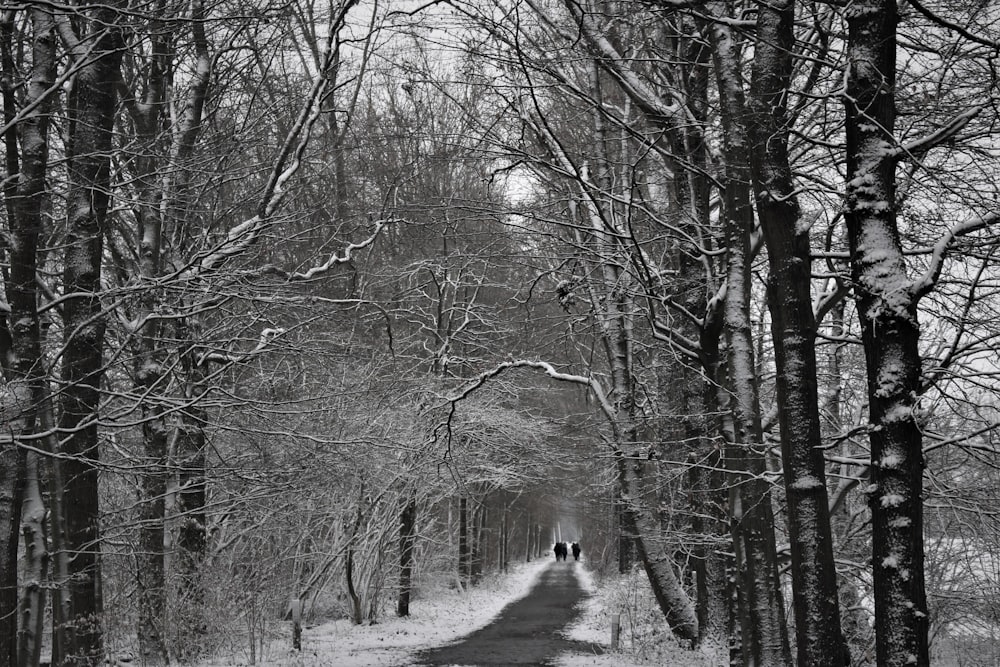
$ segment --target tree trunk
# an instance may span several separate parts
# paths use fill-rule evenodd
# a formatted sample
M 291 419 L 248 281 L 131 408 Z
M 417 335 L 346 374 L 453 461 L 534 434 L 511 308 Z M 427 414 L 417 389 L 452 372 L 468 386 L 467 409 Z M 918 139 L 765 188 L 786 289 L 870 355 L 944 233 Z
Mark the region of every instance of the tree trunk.
M 18 575 L 17 568 L 18 534 L 21 513 L 24 469 L 23 456 L 11 439 L 0 446 L 0 528 L 0 590 L 0 634 L 0 658 L 12 665 L 17 664 L 17 645 Z
M 791 75 L 794 44 L 794 0 L 784 0 L 759 7 L 750 102 L 751 160 L 757 206 L 768 253 L 770 271 L 768 297 L 775 354 L 781 439 L 792 561 L 793 600 L 799 665 L 843 665 L 847 663 L 846 646 L 840 628 L 840 618 L 819 418 L 815 347 L 815 323 L 811 298 L 810 246 L 808 229 L 802 229 L 787 149 L 789 122 L 786 106 Z
M 140 402 L 144 461 L 139 470 L 139 535 L 135 558 L 138 605 L 137 636 L 143 665 L 165 665 L 168 659 L 162 631 L 166 621 L 165 498 L 167 491 L 167 427 L 160 401 L 154 400 Z M 135 157 L 137 200 L 134 213 L 139 226 L 138 273 L 145 285 L 153 285 L 160 275 L 163 225 L 161 206 L 170 198 L 163 190 L 156 148 L 164 125 L 167 70 L 169 66 L 169 32 L 162 23 L 154 21 L 151 27 L 151 51 L 145 87 L 145 95 L 140 104 L 128 104 L 141 146 Z M 135 349 L 133 376 L 136 396 L 154 397 L 166 387 L 164 356 L 169 348 L 163 341 L 164 321 L 154 316 L 161 306 L 157 292 L 148 287 L 140 296 L 136 320 L 143 323 Z
M 208 549 L 207 521 L 206 442 L 205 432 L 207 417 L 201 403 L 205 392 L 204 381 L 206 371 L 197 361 L 195 350 L 201 330 L 197 315 L 177 322 L 177 340 L 187 342 L 181 361 L 183 373 L 183 399 L 188 407 L 181 413 L 176 446 L 171 463 L 177 471 L 176 515 L 181 517 L 176 537 L 176 572 L 179 582 L 179 598 L 184 601 L 188 615 L 184 620 L 186 634 L 191 636 L 190 644 L 198 646 L 207 630 L 204 605 L 205 595 L 202 568 Z M 193 0 L 190 5 L 192 46 L 195 54 L 192 80 L 179 124 L 173 158 L 180 162 L 192 157 L 202 128 L 204 108 L 213 78 L 213 60 L 205 30 L 205 4 L 203 0 Z M 167 221 L 175 230 L 194 228 L 197 195 L 191 185 L 190 172 L 183 172 L 176 177 L 174 190 L 166 192 L 171 216 Z
M 74 555 L 70 560 L 69 603 L 67 664 L 82 666 L 98 664 L 103 658 L 102 601 L 100 586 L 100 556 L 97 415 L 103 371 L 105 320 L 100 299 L 102 255 L 110 198 L 110 156 L 122 47 L 117 11 L 113 6 L 101 5 L 86 24 L 93 33 L 73 46 L 79 58 L 89 63 L 77 73 L 66 103 L 68 118 L 67 172 L 69 181 L 63 284 L 67 296 L 63 305 L 65 339 L 63 357 L 60 428 L 63 435 L 62 463 L 67 502 L 65 508 L 66 548 Z
M 481 580 L 487 555 L 487 527 L 488 513 L 484 498 L 474 513 L 470 555 L 470 578 L 473 585 L 478 584 Z
M 929 664 L 927 603 L 924 585 L 922 494 L 923 457 L 922 436 L 914 412 L 920 384 L 921 362 L 918 346 L 917 296 L 908 278 L 896 220 L 895 161 L 886 149 L 894 145 L 894 98 L 897 9 L 895 2 L 869 0 L 853 4 L 847 11 L 849 29 L 847 95 L 847 219 L 853 280 L 867 368 L 871 453 L 871 494 L 873 566 L 877 662 L 883 667 Z
M 356 625 L 360 625 L 363 621 L 363 614 L 360 597 L 355 586 L 354 573 L 354 558 L 355 548 L 363 518 L 362 505 L 364 494 L 364 487 L 362 486 L 358 502 L 359 504 L 351 530 L 347 540 L 345 563 L 345 578 L 348 595 L 351 602 L 351 620 Z
M 661 611 L 676 636 L 693 643 L 698 639 L 698 625 L 693 604 L 674 573 L 672 562 L 659 538 L 660 528 L 656 509 L 648 507 L 643 495 L 642 462 L 629 459 L 636 454 L 627 450 L 635 446 L 637 438 L 635 419 L 635 390 L 632 379 L 632 301 L 624 285 L 627 281 L 620 266 L 611 261 L 617 256 L 614 239 L 604 231 L 604 222 L 586 203 L 587 216 L 586 223 L 594 237 L 601 257 L 606 258 L 598 269 L 603 281 L 602 295 L 591 294 L 591 302 L 604 310 L 598 315 L 602 343 L 606 352 L 611 373 L 614 404 L 607 416 L 614 435 L 612 443 L 618 475 L 618 491 L 621 504 L 621 535 L 634 543 L 635 552 L 643 566 Z M 582 235 L 577 228 L 577 242 L 583 245 Z M 571 215 L 575 216 L 576 208 L 571 201 Z
M 400 515 L 399 534 L 400 564 L 400 586 L 397 607 L 397 615 L 401 617 L 409 616 L 409 609 L 412 581 L 413 553 L 416 531 L 416 516 L 417 508 L 415 495 L 411 493 L 406 496 Z
M 140 479 L 140 544 L 136 559 L 139 604 L 138 633 L 140 652 L 147 664 L 164 664 L 168 658 L 161 629 L 168 621 L 178 635 L 188 635 L 180 645 L 193 646 L 202 643 L 195 636 L 204 632 L 198 570 L 205 541 L 189 523 L 198 523 L 199 509 L 190 509 L 190 502 L 197 502 L 197 485 L 181 479 L 178 495 L 181 526 L 176 544 L 181 548 L 177 556 L 180 608 L 185 615 L 167 620 L 167 562 L 165 548 L 165 498 L 170 479 L 168 467 L 179 468 L 187 478 L 190 429 L 173 427 L 163 415 L 162 402 L 176 397 L 164 396 L 176 386 L 187 386 L 166 376 L 176 364 L 169 356 L 176 349 L 191 349 L 181 336 L 191 331 L 179 320 L 175 331 L 167 333 L 170 321 L 156 315 L 177 309 L 155 285 L 162 274 L 165 234 L 184 228 L 191 219 L 192 200 L 187 160 L 193 152 L 201 126 L 203 108 L 211 78 L 211 60 L 204 28 L 204 3 L 200 0 L 190 2 L 190 29 L 194 60 L 186 99 L 171 99 L 170 77 L 175 67 L 175 44 L 179 39 L 177 16 L 160 1 L 154 10 L 149 28 L 150 53 L 123 105 L 130 114 L 140 146 L 134 153 L 135 217 L 139 225 L 138 274 L 146 288 L 140 295 L 135 320 L 142 323 L 135 352 L 134 382 L 139 396 L 151 397 L 139 405 L 143 423 L 144 452 L 147 464 Z M 181 365 L 190 376 L 191 359 L 184 358 Z M 183 243 L 170 249 L 178 254 L 184 251 Z M 178 447 L 166 447 L 169 438 Z M 183 461 L 176 460 L 178 448 Z
M 726 604 L 725 561 L 716 555 L 724 550 L 718 542 L 719 533 L 718 510 L 715 498 L 723 486 L 712 468 L 721 468 L 721 461 L 717 453 L 704 461 L 692 453 L 688 458 L 688 495 L 691 518 L 690 531 L 693 542 L 691 569 L 695 577 L 696 603 L 695 609 L 699 632 L 698 643 L 707 642 L 725 646 L 728 609 Z
M 511 546 L 511 539 L 513 531 L 511 524 L 511 510 L 507 500 L 506 492 L 504 492 L 501 519 L 501 546 L 499 556 L 499 570 L 505 574 L 508 570 Z
M 614 503 L 614 508 L 617 530 L 617 540 L 618 570 L 620 574 L 625 574 L 629 572 L 636 561 L 635 546 L 635 535 L 631 533 L 625 528 L 626 524 L 625 511 L 626 504 L 621 499 L 616 499 Z
M 51 665 L 62 665 L 67 652 L 65 626 L 65 620 L 69 618 L 69 601 L 65 586 L 70 577 L 69 554 L 65 546 L 66 535 L 65 526 L 65 488 L 61 475 L 62 467 L 50 460 L 48 472 L 48 500 L 49 518 L 50 564 L 53 579 L 57 585 L 52 588 L 51 595 L 52 602 Z M 42 431 L 51 434 L 46 439 L 46 451 L 51 453 L 59 450 L 58 439 L 54 436 L 56 419 L 53 413 L 54 405 L 46 387 L 42 387 L 45 392 L 40 411 L 40 424 Z
M 660 609 L 672 631 L 679 638 L 694 643 L 698 638 L 698 622 L 694 606 L 675 575 L 673 561 L 656 536 L 659 531 L 658 523 L 648 508 L 642 506 L 642 468 L 644 461 L 627 458 L 624 453 L 620 452 L 616 455 L 620 489 L 624 509 L 622 516 L 624 529 L 635 536 L 635 547 Z
M 184 623 L 195 644 L 199 644 L 198 638 L 207 632 L 204 605 L 204 590 L 202 565 L 205 560 L 208 542 L 207 538 L 206 515 L 207 489 L 205 451 L 206 447 L 205 434 L 206 415 L 199 405 L 201 398 L 200 374 L 195 373 L 195 379 L 188 375 L 188 392 L 184 398 L 190 406 L 181 416 L 173 465 L 177 472 L 177 486 L 175 512 L 180 519 L 175 538 L 175 574 L 178 578 L 179 597 L 184 603 L 187 613 Z
M 723 131 L 725 163 L 725 181 L 723 221 L 727 242 L 727 286 L 723 308 L 723 326 L 726 340 L 729 399 L 732 426 L 726 454 L 727 467 L 733 472 L 730 508 L 733 539 L 737 554 L 739 600 L 738 613 L 743 665 L 792 665 L 779 577 L 770 489 L 764 477 L 766 466 L 755 359 L 750 318 L 751 271 L 750 242 L 754 224 L 751 202 L 750 147 L 744 120 L 747 111 L 744 95 L 744 86 L 731 27 L 720 20 L 710 25 Z M 725 9 L 712 2 L 710 8 L 721 13 Z
M 43 639 L 44 613 L 44 586 L 48 572 L 48 553 L 44 528 L 45 506 L 41 491 L 40 462 L 38 453 L 30 452 L 26 458 L 25 485 L 22 518 L 22 526 L 24 549 L 24 588 L 20 605 L 20 615 L 21 621 L 18 645 L 18 659 L 16 663 L 20 667 L 38 667 Z
M 3 350 L 2 362 L 7 380 L 0 417 L 5 432 L 0 438 L 0 659 L 12 664 L 25 664 L 19 660 L 17 631 L 18 607 L 17 554 L 22 507 L 27 511 L 25 547 L 29 565 L 29 585 L 22 614 L 35 614 L 25 618 L 25 634 L 21 659 L 37 661 L 39 635 L 35 634 L 42 609 L 40 588 L 45 556 L 42 528 L 37 456 L 32 456 L 31 495 L 23 497 L 26 467 L 25 453 L 17 444 L 18 440 L 34 433 L 46 392 L 41 353 L 41 327 L 38 311 L 37 256 L 40 237 L 44 230 L 43 210 L 48 162 L 48 133 L 52 103 L 48 92 L 55 78 L 55 26 L 51 14 L 40 9 L 31 9 L 33 31 L 31 75 L 24 104 L 38 103 L 34 111 L 26 115 L 17 126 L 20 137 L 20 174 L 13 131 L 6 136 L 7 166 L 16 181 L 16 192 L 5 185 L 12 245 L 9 256 L 10 268 L 7 297 L 10 307 L 6 330 L 10 337 L 10 348 Z M 3 47 L 3 76 L 16 80 L 8 42 Z M 4 89 L 5 118 L 13 113 L 14 94 Z
M 459 498 L 459 532 L 458 555 L 458 568 L 459 578 L 463 586 L 467 587 L 469 584 L 470 573 L 469 546 L 469 537 L 468 516 L 467 499 L 464 495 Z
M 149 418 L 143 425 L 143 441 L 146 459 L 140 472 L 138 485 L 140 497 L 138 549 L 136 555 L 136 568 L 138 595 L 138 637 L 140 654 L 144 665 L 154 666 L 167 664 L 168 658 L 163 633 L 166 610 L 165 551 L 164 512 L 167 489 L 166 474 L 167 435 L 162 417 Z
M 526 562 L 531 562 L 534 545 L 533 544 L 534 528 L 531 519 L 530 512 L 527 518 L 525 538 L 526 540 Z

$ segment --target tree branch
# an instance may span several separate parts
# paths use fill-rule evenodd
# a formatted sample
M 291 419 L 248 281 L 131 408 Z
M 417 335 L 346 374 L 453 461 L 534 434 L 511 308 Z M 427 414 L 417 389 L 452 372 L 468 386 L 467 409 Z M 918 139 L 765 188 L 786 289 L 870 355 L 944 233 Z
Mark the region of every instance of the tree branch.
M 955 117 L 946 125 L 925 136 L 905 144 L 892 151 L 889 157 L 896 160 L 901 160 L 907 157 L 915 157 L 924 154 L 933 148 L 951 139 L 956 135 L 976 116 L 984 109 L 986 105 L 980 105 L 971 108 Z
M 985 216 L 977 216 L 950 228 L 934 246 L 928 268 L 922 277 L 911 284 L 910 290 L 916 300 L 935 288 L 941 273 L 945 257 L 953 241 L 959 237 L 990 226 L 1000 221 L 1000 213 L 993 212 Z

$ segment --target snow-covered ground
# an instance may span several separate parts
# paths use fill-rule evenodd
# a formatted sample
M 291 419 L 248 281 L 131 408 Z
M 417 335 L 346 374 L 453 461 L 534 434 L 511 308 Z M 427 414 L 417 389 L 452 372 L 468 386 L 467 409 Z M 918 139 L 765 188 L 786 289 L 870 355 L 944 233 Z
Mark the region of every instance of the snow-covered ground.
M 565 654 L 555 663 L 560 667 L 575 667 L 581 665 L 600 667 L 640 667 L 669 664 L 675 667 L 715 667 L 729 663 L 724 651 L 709 646 L 694 652 L 680 647 L 669 631 L 657 606 L 644 573 L 638 567 L 629 575 L 615 575 L 596 583 L 591 571 L 577 562 L 575 572 L 581 585 L 590 595 L 583 604 L 582 613 L 566 633 L 570 639 L 602 645 L 606 652 L 603 656 L 579 653 Z M 610 651 L 612 616 L 619 615 L 620 629 L 619 649 Z
M 418 651 L 452 642 L 488 624 L 507 604 L 526 595 L 551 560 L 544 559 L 512 567 L 508 575 L 489 580 L 465 593 L 444 588 L 421 596 L 412 602 L 410 618 L 388 616 L 375 625 L 356 626 L 345 620 L 308 627 L 303 632 L 301 653 L 295 654 L 288 650 L 290 629 L 283 647 L 274 642 L 268 654 L 257 659 L 257 664 L 273 667 L 402 667 L 411 663 Z M 710 651 L 693 652 L 681 649 L 672 640 L 658 612 L 642 573 L 609 579 L 598 584 L 582 562 L 572 562 L 581 585 L 592 595 L 584 602 L 579 619 L 567 632 L 570 639 L 602 645 L 607 652 L 603 655 L 576 653 L 561 655 L 556 664 L 560 667 L 643 667 L 654 664 L 670 664 L 679 667 L 710 667 L 726 663 Z M 201 667 L 231 667 L 249 664 L 245 656 L 231 656 L 201 663 Z M 610 651 L 611 618 L 616 612 L 621 618 L 620 650 Z

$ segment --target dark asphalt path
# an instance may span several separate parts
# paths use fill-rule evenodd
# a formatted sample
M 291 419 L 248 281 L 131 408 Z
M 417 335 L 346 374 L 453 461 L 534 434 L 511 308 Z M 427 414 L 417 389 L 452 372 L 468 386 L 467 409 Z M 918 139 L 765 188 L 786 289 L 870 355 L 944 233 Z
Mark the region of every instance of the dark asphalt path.
M 419 654 L 417 664 L 425 667 L 436 666 L 455 666 L 546 665 L 559 654 L 569 651 L 592 653 L 601 653 L 599 646 L 568 640 L 560 634 L 578 615 L 576 605 L 586 597 L 573 572 L 574 567 L 583 567 L 582 563 L 574 561 L 554 561 L 541 572 L 539 580 L 526 597 L 507 606 L 491 624 L 469 635 L 458 643 L 425 651 Z

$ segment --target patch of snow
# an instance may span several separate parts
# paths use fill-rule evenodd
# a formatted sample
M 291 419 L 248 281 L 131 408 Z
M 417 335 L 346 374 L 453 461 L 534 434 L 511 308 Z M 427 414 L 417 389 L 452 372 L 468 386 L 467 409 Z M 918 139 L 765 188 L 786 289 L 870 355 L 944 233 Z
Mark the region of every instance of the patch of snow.
M 895 405 L 886 411 L 881 419 L 882 423 L 896 423 L 908 421 L 913 419 L 913 411 L 912 406 L 904 405 Z
M 905 501 L 904 495 L 889 493 L 881 497 L 881 505 L 883 508 L 900 507 Z
M 894 469 L 899 467 L 903 459 L 899 455 L 893 454 L 888 454 L 883 456 L 880 462 L 880 466 L 884 469 Z
M 824 486 L 822 481 L 816 477 L 811 475 L 805 475 L 794 481 L 790 486 L 791 489 L 806 491 L 820 488 Z

